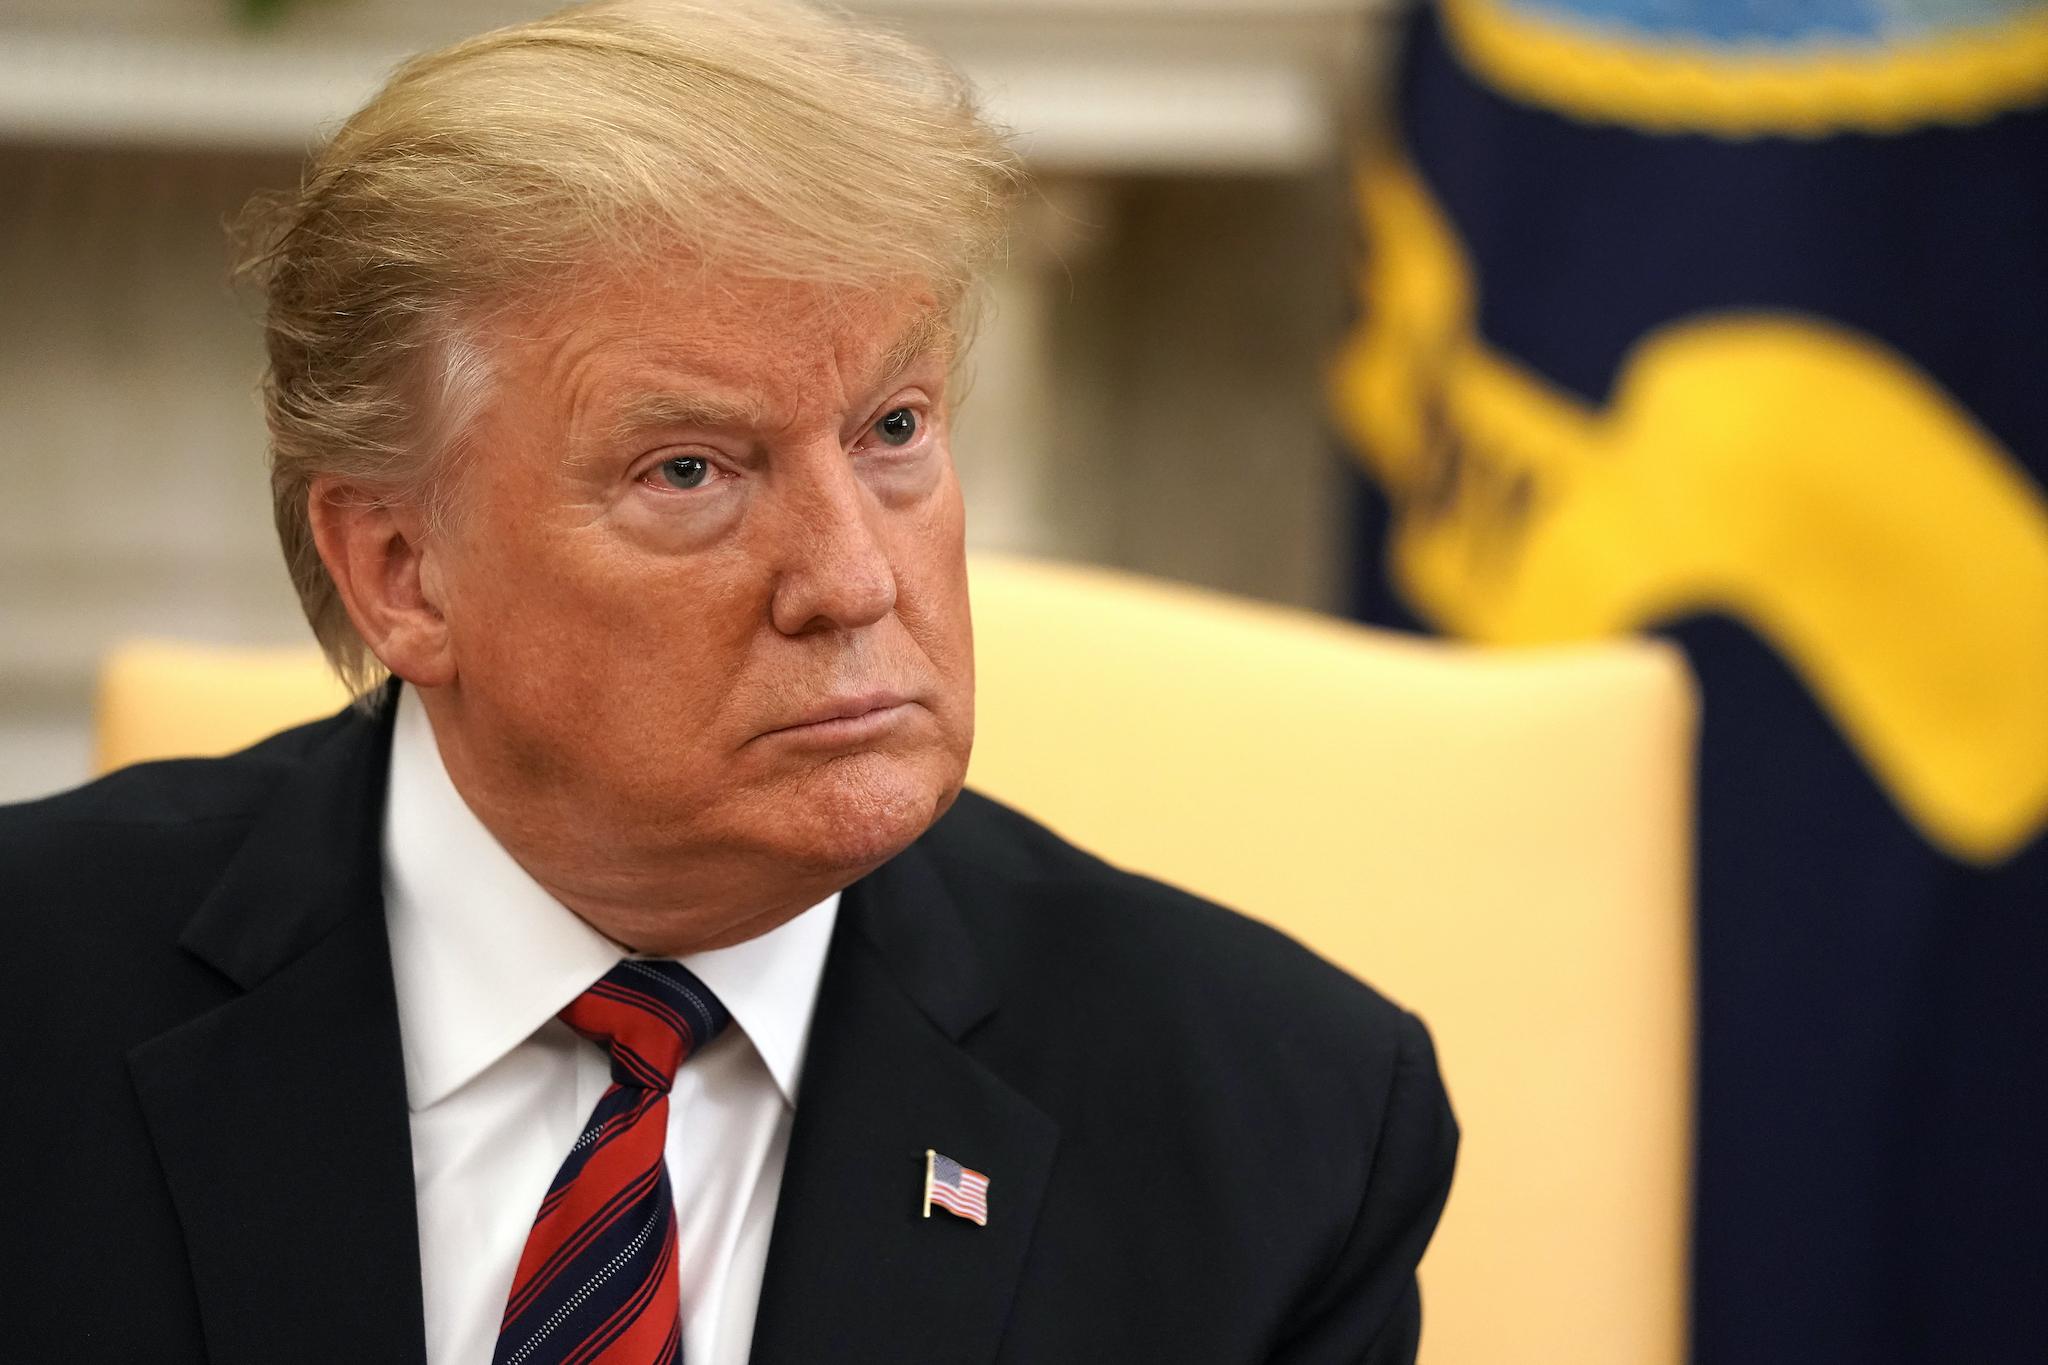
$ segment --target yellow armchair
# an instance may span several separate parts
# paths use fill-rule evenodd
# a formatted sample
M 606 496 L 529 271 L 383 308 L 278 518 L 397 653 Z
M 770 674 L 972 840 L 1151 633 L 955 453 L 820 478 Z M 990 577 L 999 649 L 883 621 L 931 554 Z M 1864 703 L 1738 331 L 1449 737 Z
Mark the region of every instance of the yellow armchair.
M 1688 848 L 1693 692 L 1676 652 L 1644 642 L 1507 653 L 1413 640 L 1099 570 L 979 558 L 973 567 L 981 723 L 970 781 L 1106 856 L 1264 917 L 1419 1012 L 1432 1028 L 1465 1141 L 1443 1225 L 1423 1265 L 1424 1361 L 1434 1365 L 1676 1365 L 1683 1358 L 1690 1129 L 1692 1011 Z M 339 706 L 345 698 L 312 651 L 252 652 L 136 644 L 109 657 L 101 683 L 99 760 L 109 767 L 153 756 L 224 751 Z

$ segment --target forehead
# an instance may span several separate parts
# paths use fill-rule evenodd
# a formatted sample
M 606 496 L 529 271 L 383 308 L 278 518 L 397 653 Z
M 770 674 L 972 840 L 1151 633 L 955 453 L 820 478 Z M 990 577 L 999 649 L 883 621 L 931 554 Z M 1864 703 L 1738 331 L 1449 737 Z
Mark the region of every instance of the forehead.
M 592 275 L 565 288 L 506 332 L 509 376 L 536 397 L 562 400 L 580 417 L 616 418 L 634 407 L 658 408 L 670 396 L 757 412 L 770 419 L 793 420 L 804 410 L 856 401 L 866 390 L 921 365 L 945 366 L 952 356 L 951 316 L 930 291 L 913 282 L 871 289 L 717 276 L 692 269 Z

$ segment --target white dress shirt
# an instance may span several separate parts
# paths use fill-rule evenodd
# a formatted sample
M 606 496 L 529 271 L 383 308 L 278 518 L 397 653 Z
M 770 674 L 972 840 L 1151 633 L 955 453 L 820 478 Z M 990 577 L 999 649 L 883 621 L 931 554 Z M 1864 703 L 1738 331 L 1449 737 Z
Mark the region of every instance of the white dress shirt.
M 384 832 L 385 894 L 409 1105 L 421 1254 L 427 1357 L 431 1365 L 489 1365 L 514 1273 L 541 1199 L 610 1080 L 607 1055 L 554 1018 L 557 1012 L 629 954 L 553 899 L 517 864 L 468 808 L 448 777 L 423 708 L 408 687 L 399 693 Z M 786 924 L 743 944 L 680 958 L 731 1011 L 733 1025 L 680 1068 L 671 1095 L 666 1158 L 676 1204 L 685 1359 L 692 1365 L 741 1365 L 747 1358 L 786 1153 L 803 1053 L 839 899 L 836 894 Z

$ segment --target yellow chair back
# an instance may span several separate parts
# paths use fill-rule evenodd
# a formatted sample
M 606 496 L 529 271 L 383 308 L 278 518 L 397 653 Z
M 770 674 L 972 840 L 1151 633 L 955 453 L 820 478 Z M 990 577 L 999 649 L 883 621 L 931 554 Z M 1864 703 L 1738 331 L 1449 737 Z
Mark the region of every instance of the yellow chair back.
M 1425 1365 L 1675 1365 L 1683 1359 L 1691 1081 L 1689 810 L 1693 693 L 1676 652 L 1640 642 L 1509 653 L 1419 641 L 1099 570 L 982 558 L 973 566 L 980 726 L 970 781 L 1110 858 L 1264 917 L 1419 1012 L 1431 1027 L 1465 1137 L 1451 1200 L 1423 1268 Z M 104 767 L 175 753 L 221 752 L 338 706 L 344 697 L 312 651 L 251 652 L 140 644 L 114 653 L 102 677 L 99 754 Z
M 1432 1029 L 1464 1138 L 1450 1202 L 1423 1266 L 1424 1365 L 1675 1365 L 1684 1358 L 1692 1036 L 1689 796 L 1695 701 L 1678 652 L 1642 641 L 1513 653 L 1411 639 L 1135 578 L 1033 564 L 979 562 L 974 573 L 980 728 L 970 780 L 1100 853 L 1265 918 L 1418 1012 Z

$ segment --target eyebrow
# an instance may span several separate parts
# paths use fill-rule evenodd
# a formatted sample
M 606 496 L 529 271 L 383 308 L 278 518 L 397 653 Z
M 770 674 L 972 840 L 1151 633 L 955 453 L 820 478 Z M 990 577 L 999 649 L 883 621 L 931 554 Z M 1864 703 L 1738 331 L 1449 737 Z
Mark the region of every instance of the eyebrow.
M 624 440 L 650 430 L 672 427 L 720 428 L 745 428 L 759 426 L 763 417 L 758 402 L 676 393 L 654 392 L 637 396 L 623 405 L 608 425 L 612 440 Z M 950 338 L 951 318 L 944 310 L 933 309 L 924 313 L 884 352 L 878 367 L 882 383 L 889 383 Z
M 943 309 L 933 308 L 921 312 L 916 320 L 884 353 L 879 369 L 884 382 L 895 379 L 913 364 L 951 339 L 952 317 Z
M 758 425 L 761 414 L 757 404 L 743 401 L 669 393 L 648 393 L 632 399 L 621 408 L 610 424 L 610 434 L 615 440 L 627 438 L 648 430 L 667 427 L 731 428 Z

